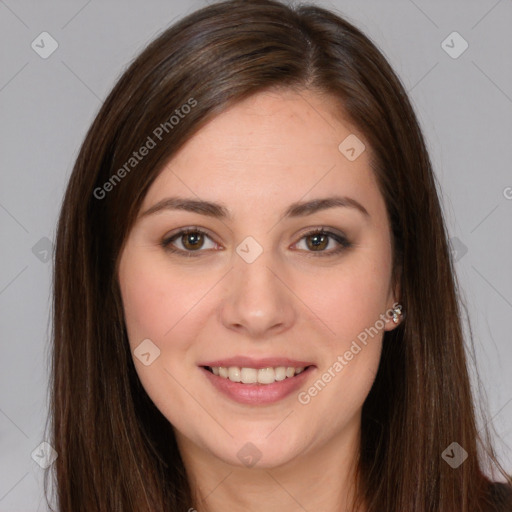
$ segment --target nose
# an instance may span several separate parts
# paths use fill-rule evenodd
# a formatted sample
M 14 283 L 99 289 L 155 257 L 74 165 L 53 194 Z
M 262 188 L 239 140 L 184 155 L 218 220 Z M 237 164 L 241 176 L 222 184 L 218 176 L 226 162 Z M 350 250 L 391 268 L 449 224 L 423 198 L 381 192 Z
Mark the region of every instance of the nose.
M 284 270 L 272 256 L 270 252 L 265 251 L 253 262 L 249 263 L 237 255 L 234 262 L 234 268 L 229 274 L 229 280 L 224 284 L 225 295 L 220 311 L 221 321 L 225 327 L 253 339 L 263 339 L 280 334 L 291 328 L 296 320 L 298 314 L 296 300 L 293 293 L 290 289 L 289 278 Z

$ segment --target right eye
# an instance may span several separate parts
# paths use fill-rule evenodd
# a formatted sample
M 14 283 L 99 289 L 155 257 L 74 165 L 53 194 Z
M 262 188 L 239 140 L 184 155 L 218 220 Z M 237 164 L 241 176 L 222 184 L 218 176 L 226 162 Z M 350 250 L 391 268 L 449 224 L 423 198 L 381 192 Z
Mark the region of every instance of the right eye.
M 179 231 L 171 236 L 164 239 L 161 243 L 163 248 L 173 253 L 187 257 L 200 255 L 195 253 L 204 252 L 204 247 L 205 239 L 211 240 L 214 246 L 205 249 L 208 250 L 215 249 L 216 245 L 206 231 L 195 227 L 190 227 Z M 174 242 L 178 242 L 182 247 L 176 247 Z

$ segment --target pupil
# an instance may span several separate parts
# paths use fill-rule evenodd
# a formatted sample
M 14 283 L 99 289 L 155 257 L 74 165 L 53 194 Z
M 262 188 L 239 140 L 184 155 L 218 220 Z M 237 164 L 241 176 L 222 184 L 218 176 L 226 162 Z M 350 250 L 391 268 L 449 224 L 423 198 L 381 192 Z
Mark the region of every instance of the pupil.
M 194 233 L 189 233 L 185 235 L 185 244 L 184 242 L 185 247 L 192 246 L 191 248 L 197 248 L 198 243 L 200 245 L 201 234 L 200 234 L 196 232 Z
M 323 234 L 316 234 L 311 236 L 312 242 L 313 240 L 312 246 L 316 248 L 320 247 L 322 244 L 322 248 L 325 244 L 324 241 L 325 243 L 326 236 Z

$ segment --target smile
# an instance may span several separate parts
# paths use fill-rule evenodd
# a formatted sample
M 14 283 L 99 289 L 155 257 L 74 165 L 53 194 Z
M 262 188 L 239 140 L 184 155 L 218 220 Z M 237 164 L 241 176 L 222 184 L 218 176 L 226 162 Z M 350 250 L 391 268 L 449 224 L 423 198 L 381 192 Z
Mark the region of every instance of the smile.
M 271 384 L 277 381 L 282 381 L 288 378 L 291 378 L 303 372 L 306 367 L 294 367 L 288 366 L 270 367 L 257 369 L 257 368 L 231 366 L 229 367 L 216 366 L 212 367 L 205 367 L 215 375 L 236 382 L 240 382 L 244 384 L 255 384 L 257 383 L 266 385 Z
M 258 369 L 243 367 L 219 367 L 201 366 L 200 369 L 213 389 L 220 392 L 224 396 L 238 403 L 252 405 L 265 405 L 275 403 L 286 398 L 303 387 L 316 368 L 313 364 L 306 367 L 271 367 Z M 240 378 L 239 381 L 230 379 L 230 374 L 236 379 Z M 218 371 L 218 375 L 214 373 Z

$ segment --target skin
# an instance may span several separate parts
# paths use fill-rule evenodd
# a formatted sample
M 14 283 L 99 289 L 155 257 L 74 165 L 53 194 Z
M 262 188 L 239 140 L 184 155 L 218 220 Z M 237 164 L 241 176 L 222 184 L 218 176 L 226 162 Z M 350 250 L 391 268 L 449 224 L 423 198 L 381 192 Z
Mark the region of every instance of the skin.
M 391 280 L 391 235 L 385 204 L 369 164 L 369 144 L 357 159 L 350 162 L 337 147 L 351 133 L 364 142 L 364 137 L 339 115 L 333 118 L 334 98 L 311 91 L 274 90 L 256 94 L 218 115 L 189 140 L 164 168 L 147 193 L 138 218 L 125 243 L 119 263 L 119 279 L 131 352 L 147 337 L 160 349 L 160 354 L 148 367 L 134 356 L 135 367 L 146 392 L 173 427 L 197 503 L 191 505 L 200 510 L 294 511 L 298 509 L 332 511 L 346 510 L 351 496 L 360 433 L 362 405 L 372 385 L 379 363 L 383 331 L 397 327 L 390 319 L 362 349 L 308 404 L 299 403 L 296 392 L 273 405 L 244 405 L 228 399 L 211 385 L 198 366 L 201 362 L 238 355 L 257 357 L 282 356 L 313 362 L 316 366 L 301 391 L 309 389 L 349 348 L 359 334 L 377 322 L 396 300 Z M 148 215 L 142 214 L 165 197 L 178 196 L 224 203 L 233 219 L 223 220 L 183 210 L 164 210 Z M 278 220 L 290 203 L 330 196 L 334 193 L 356 199 L 369 212 L 367 217 L 354 208 L 339 207 L 323 210 L 308 216 Z M 166 251 L 160 243 L 171 234 L 193 225 L 207 231 L 203 245 L 180 235 L 172 244 L 176 249 L 201 251 L 198 257 L 186 257 Z M 335 255 L 336 241 L 330 238 L 317 250 L 306 233 L 317 226 L 344 233 L 352 245 Z M 264 251 L 253 263 L 246 262 L 235 250 L 248 235 L 254 238 Z M 246 467 L 236 454 L 248 441 L 257 447 L 262 456 L 254 466 Z

